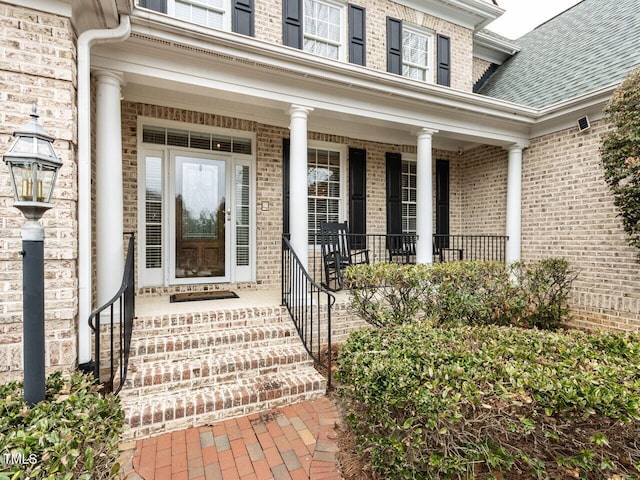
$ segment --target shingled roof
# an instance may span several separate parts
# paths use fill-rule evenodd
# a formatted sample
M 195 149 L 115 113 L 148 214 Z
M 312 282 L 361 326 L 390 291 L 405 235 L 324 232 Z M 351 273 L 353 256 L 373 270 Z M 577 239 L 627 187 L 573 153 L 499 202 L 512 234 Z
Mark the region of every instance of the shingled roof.
M 477 93 L 539 108 L 547 106 L 594 91 L 620 81 L 631 70 L 640 66 L 640 2 L 636 0 L 584 0 L 543 24 L 514 42 L 521 51 L 500 66 Z

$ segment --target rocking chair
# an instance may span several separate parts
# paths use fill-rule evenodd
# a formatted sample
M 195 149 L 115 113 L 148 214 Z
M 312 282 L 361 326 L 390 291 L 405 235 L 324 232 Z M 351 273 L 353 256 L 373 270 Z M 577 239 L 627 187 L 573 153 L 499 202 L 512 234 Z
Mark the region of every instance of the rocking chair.
M 351 236 L 348 232 L 347 221 L 339 223 L 321 222 L 320 226 L 322 255 L 324 274 L 322 285 L 333 292 L 343 288 L 344 278 L 344 271 L 349 265 L 364 264 L 369 264 L 369 251 L 366 249 L 352 250 Z

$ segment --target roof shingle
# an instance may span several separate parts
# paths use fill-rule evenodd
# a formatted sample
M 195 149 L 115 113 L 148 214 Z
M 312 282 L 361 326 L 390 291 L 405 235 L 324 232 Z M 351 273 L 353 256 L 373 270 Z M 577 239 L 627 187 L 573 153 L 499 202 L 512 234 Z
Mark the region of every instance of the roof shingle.
M 482 87 L 478 93 L 533 107 L 540 108 L 594 91 L 622 80 L 627 73 L 640 65 L 640 2 L 636 0 L 584 0 L 515 41 L 521 50 L 497 69 L 490 79 Z

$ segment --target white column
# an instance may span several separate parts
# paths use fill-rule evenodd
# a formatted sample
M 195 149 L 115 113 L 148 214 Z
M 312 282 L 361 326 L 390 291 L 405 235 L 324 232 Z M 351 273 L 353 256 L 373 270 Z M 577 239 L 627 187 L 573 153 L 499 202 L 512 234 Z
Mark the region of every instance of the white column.
M 520 261 L 521 257 L 521 208 L 522 158 L 523 146 L 516 145 L 508 148 L 508 168 L 507 201 L 506 235 L 508 236 L 506 247 L 506 262 L 509 263 Z
M 307 173 L 307 118 L 309 113 L 313 111 L 312 108 L 296 105 L 292 105 L 289 112 L 291 118 L 290 127 L 290 142 L 289 215 L 289 228 L 291 236 L 291 245 L 303 266 L 308 270 L 308 196 Z
M 433 249 L 432 245 L 433 229 L 433 185 L 432 174 L 433 170 L 432 149 L 432 136 L 438 130 L 422 129 L 417 134 L 416 207 L 417 212 L 416 225 L 417 240 L 416 247 L 416 263 L 430 264 L 433 263 Z
M 122 162 L 121 113 L 121 86 L 124 78 L 116 72 L 99 71 L 94 73 L 96 80 L 96 170 L 95 174 L 96 188 L 96 243 L 97 301 L 99 307 L 110 300 L 117 292 L 121 284 L 124 265 L 123 242 L 123 185 Z

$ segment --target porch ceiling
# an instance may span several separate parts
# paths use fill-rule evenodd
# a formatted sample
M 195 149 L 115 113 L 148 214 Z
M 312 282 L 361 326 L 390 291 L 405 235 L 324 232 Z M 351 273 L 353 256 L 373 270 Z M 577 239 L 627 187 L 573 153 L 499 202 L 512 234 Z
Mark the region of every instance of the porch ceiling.
M 127 84 L 123 91 L 128 100 L 227 115 L 284 127 L 289 125 L 288 110 L 293 103 L 315 108 L 309 119 L 309 130 L 367 140 L 415 145 L 417 131 L 423 128 L 435 129 L 434 147 L 452 150 L 465 149 L 478 144 L 511 145 L 516 143 L 526 145 L 533 119 L 517 106 L 501 105 L 497 108 L 487 101 L 463 92 L 457 92 L 437 86 L 429 86 L 404 78 L 342 64 L 334 65 L 323 59 L 311 64 L 306 56 L 285 47 L 269 46 L 272 55 L 261 55 L 233 50 L 247 48 L 235 42 L 218 45 L 210 39 L 206 45 L 174 35 L 161 39 L 150 36 L 151 32 L 143 29 L 124 43 L 98 46 L 92 56 L 92 69 L 112 69 L 124 73 Z

